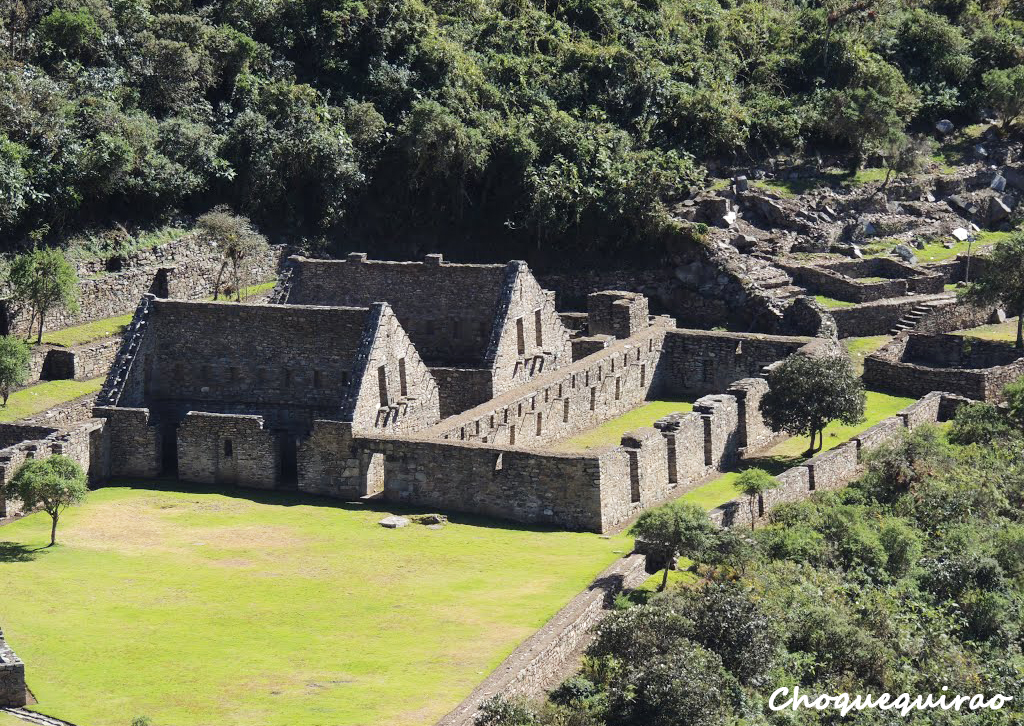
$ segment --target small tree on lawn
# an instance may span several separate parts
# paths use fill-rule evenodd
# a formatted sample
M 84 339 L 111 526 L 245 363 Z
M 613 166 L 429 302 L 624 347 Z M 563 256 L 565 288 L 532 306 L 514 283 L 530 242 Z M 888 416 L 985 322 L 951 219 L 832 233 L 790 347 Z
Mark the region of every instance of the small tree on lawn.
M 715 525 L 709 520 L 706 512 L 700 507 L 694 504 L 679 502 L 670 503 L 642 512 L 630 530 L 630 534 L 644 542 L 648 553 L 655 556 L 664 566 L 664 575 L 658 591 L 664 590 L 667 584 L 668 573 L 674 558 L 681 555 L 695 557 L 708 545 L 716 530 Z
M 88 491 L 86 476 L 81 467 L 74 461 L 66 456 L 58 454 L 46 458 L 27 461 L 17 471 L 11 482 L 10 487 L 23 504 L 26 510 L 40 507 L 51 516 L 52 522 L 50 547 L 56 543 L 56 530 L 61 513 L 70 506 L 78 504 L 84 499 Z
M 1024 233 L 1018 232 L 1009 239 L 994 246 L 987 258 L 982 270 L 960 295 L 961 299 L 975 305 L 986 305 L 999 304 L 1019 314 L 1016 341 L 1016 348 L 1024 348 Z
M 78 311 L 78 280 L 76 270 L 59 249 L 45 248 L 17 256 L 10 267 L 9 278 L 13 298 L 30 309 L 32 314 L 29 326 L 29 338 L 37 316 L 39 325 L 37 342 L 41 343 L 46 315 L 55 308 L 63 308 L 71 312 Z
M 241 290 L 250 280 L 250 273 L 255 259 L 267 251 L 268 243 L 266 238 L 255 230 L 247 218 L 231 213 L 226 207 L 218 207 L 198 218 L 198 225 L 217 246 L 221 255 L 221 263 L 215 283 L 214 300 L 218 299 L 225 271 L 230 267 L 237 301 L 241 301 Z
M 30 361 L 30 353 L 29 346 L 23 341 L 11 336 L 0 336 L 0 396 L 3 402 L 3 406 L 6 406 L 12 389 L 24 384 L 28 376 Z
M 758 468 L 751 468 L 742 472 L 736 481 L 736 485 L 748 499 L 751 516 L 751 529 L 754 530 L 756 517 L 754 505 L 758 497 L 766 492 L 779 486 L 779 481 L 765 470 Z
M 794 435 L 810 436 L 808 455 L 815 453 L 823 444 L 822 432 L 827 423 L 837 420 L 850 426 L 863 420 L 866 398 L 862 382 L 855 374 L 848 359 L 839 355 L 818 356 L 797 353 L 790 356 L 768 374 L 768 382 L 770 389 L 760 402 L 760 411 L 771 428 Z

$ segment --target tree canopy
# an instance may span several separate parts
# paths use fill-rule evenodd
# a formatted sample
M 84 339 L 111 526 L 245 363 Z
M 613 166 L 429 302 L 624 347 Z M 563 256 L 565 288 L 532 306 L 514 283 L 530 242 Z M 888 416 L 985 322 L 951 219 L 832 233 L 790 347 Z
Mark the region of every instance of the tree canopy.
M 1000 304 L 1016 313 L 1021 313 L 1018 319 L 1016 348 L 1024 348 L 1024 233 L 1018 232 L 1008 239 L 995 245 L 985 259 L 981 271 L 961 294 L 961 299 L 980 305 Z
M 703 163 L 830 146 L 859 161 L 905 131 L 929 131 L 939 117 L 965 123 L 980 104 L 995 105 L 1009 121 L 1017 115 L 1024 62 L 1024 8 L 1020 3 L 887 0 L 651 0 L 639 3 L 580 0 L 553 4 L 523 0 L 352 0 L 255 3 L 231 0 L 178 3 L 165 0 L 4 0 L 0 17 L 0 137 L 0 238 L 13 245 L 58 236 L 92 225 L 149 223 L 180 213 L 197 216 L 225 203 L 269 233 L 316 239 L 433 240 L 496 240 L 509 249 L 603 250 L 656 249 L 676 232 L 664 209 L 704 176 Z
M 86 476 L 83 470 L 73 459 L 61 454 L 56 454 L 45 458 L 26 461 L 16 472 L 9 485 L 26 510 L 31 510 L 38 507 L 50 515 L 52 521 L 50 546 L 56 544 L 56 530 L 61 513 L 66 509 L 83 501 L 88 491 Z
M 863 420 L 866 398 L 863 384 L 854 372 L 848 358 L 838 355 L 813 355 L 797 353 L 788 357 L 770 371 L 768 378 L 769 390 L 761 400 L 760 409 L 767 423 L 776 431 L 784 431 L 792 435 L 804 435 L 810 438 L 808 454 L 817 451 L 824 444 L 821 439 L 823 427 L 836 419 L 850 426 Z

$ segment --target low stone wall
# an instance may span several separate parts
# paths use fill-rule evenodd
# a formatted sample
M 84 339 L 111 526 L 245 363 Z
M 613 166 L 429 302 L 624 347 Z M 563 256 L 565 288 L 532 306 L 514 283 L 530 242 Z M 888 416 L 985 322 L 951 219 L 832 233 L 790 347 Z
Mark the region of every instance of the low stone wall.
M 939 296 L 909 296 L 896 298 L 864 303 L 849 307 L 829 309 L 831 314 L 836 323 L 840 338 L 882 335 L 889 333 L 903 317 L 920 304 L 942 298 Z
M 161 473 L 161 440 L 159 430 L 151 420 L 149 410 L 141 408 L 127 408 L 98 406 L 94 408 L 94 416 L 106 420 L 110 476 L 126 476 L 155 477 Z
M 974 328 L 991 322 L 996 312 L 995 307 L 978 307 L 953 300 L 946 304 L 937 306 L 914 327 L 914 332 L 927 333 L 947 333 L 959 330 Z
M 658 368 L 658 395 L 685 397 L 723 391 L 737 380 L 761 375 L 766 367 L 805 347 L 816 339 L 803 337 L 679 329 L 672 329 L 665 334 L 662 353 Z
M 655 386 L 655 375 L 662 352 L 662 342 L 666 335 L 664 327 L 652 327 L 627 340 L 619 341 L 585 358 L 537 377 L 527 384 L 456 416 L 450 417 L 421 433 L 424 438 L 493 443 L 512 446 L 542 447 L 582 432 L 635 408 L 648 398 Z
M 79 275 L 91 275 L 79 281 L 79 311 L 73 314 L 59 309 L 46 316 L 45 330 L 53 331 L 96 320 L 132 313 L 142 295 L 152 293 L 158 296 L 185 299 L 202 299 L 212 295 L 220 263 L 219 253 L 211 244 L 192 234 L 144 252 L 135 253 L 118 272 L 101 272 L 88 265 L 79 270 Z M 270 247 L 265 257 L 254 261 L 252 277 L 259 280 L 268 280 L 274 277 L 286 252 L 283 246 Z M 7 333 L 21 335 L 28 333 L 29 315 L 25 312 L 18 313 L 5 301 L 0 301 L 1 318 L 11 317 Z
M 793 276 L 796 283 L 807 288 L 813 294 L 817 294 L 844 301 L 860 303 L 907 295 L 911 287 L 906 279 L 892 279 L 876 282 L 862 282 L 827 269 L 812 266 L 794 265 L 778 265 Z
M 962 336 L 913 333 L 899 336 L 865 360 L 864 381 L 867 386 L 876 390 L 907 396 L 922 396 L 933 390 L 946 391 L 976 400 L 999 401 L 1005 385 L 1024 375 L 1024 361 L 1011 345 L 991 341 L 967 340 Z
M 98 393 L 91 393 L 58 405 L 36 415 L 19 420 L 18 424 L 58 428 L 65 428 L 90 418 L 97 398 Z
M 90 482 L 100 481 L 107 476 L 109 466 L 104 435 L 104 420 L 90 419 L 65 430 L 56 430 L 39 439 L 26 440 L 0 450 L 0 491 L 26 460 L 46 457 L 55 454 L 63 454 L 77 462 L 86 472 Z M 0 517 L 13 516 L 21 511 L 20 503 L 15 500 L 8 502 L 0 492 Z
M 495 695 L 507 697 L 528 697 L 538 694 L 553 683 L 579 651 L 592 637 L 594 627 L 612 611 L 611 606 L 616 595 L 625 590 L 637 587 L 647 579 L 644 555 L 633 554 L 619 560 L 600 574 L 588 588 L 574 598 L 540 629 L 525 641 L 458 706 L 438 722 L 436 726 L 472 726 L 480 706 Z
M 771 510 L 779 504 L 807 499 L 813 492 L 839 489 L 860 475 L 860 466 L 866 454 L 884 444 L 896 440 L 904 430 L 912 430 L 920 426 L 948 420 L 954 416 L 956 408 L 967 401 L 963 397 L 936 391 L 929 393 L 894 416 L 886 419 L 844 443 L 778 475 L 779 486 L 755 499 L 753 517 L 756 525 L 766 522 Z M 752 514 L 748 498 L 740 497 L 715 508 L 708 516 L 722 526 L 750 526 Z
M 0 632 L 0 707 L 15 708 L 26 705 L 27 695 L 24 664 L 6 643 L 1 630 Z

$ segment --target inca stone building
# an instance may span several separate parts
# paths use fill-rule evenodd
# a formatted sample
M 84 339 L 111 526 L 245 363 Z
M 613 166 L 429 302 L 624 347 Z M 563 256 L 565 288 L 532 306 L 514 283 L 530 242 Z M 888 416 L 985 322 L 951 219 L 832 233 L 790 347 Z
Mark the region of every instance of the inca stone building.
M 104 425 L 95 451 L 107 476 L 173 475 L 191 481 L 268 488 L 289 488 L 341 498 L 382 497 L 392 501 L 595 531 L 613 530 L 640 509 L 679 494 L 731 463 L 744 447 L 762 444 L 773 435 L 761 422 L 757 404 L 767 385 L 759 376 L 768 365 L 805 346 L 824 344 L 805 338 L 676 329 L 670 319 L 650 315 L 644 295 L 606 290 L 590 294 L 588 314 L 558 314 L 552 294 L 542 289 L 524 262 L 495 265 L 450 264 L 433 254 L 420 263 L 371 261 L 354 253 L 342 262 L 289 258 L 270 305 L 169 301 L 150 295 L 142 299 L 94 412 Z M 567 454 L 552 449 L 552 445 L 626 412 L 653 397 L 697 398 L 693 412 L 626 435 L 620 445 Z

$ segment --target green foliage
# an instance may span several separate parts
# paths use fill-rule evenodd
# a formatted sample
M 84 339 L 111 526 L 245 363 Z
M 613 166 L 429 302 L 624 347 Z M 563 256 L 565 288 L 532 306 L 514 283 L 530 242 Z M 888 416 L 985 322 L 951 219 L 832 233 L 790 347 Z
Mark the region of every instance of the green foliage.
M 790 356 L 770 372 L 768 378 L 769 390 L 759 404 L 766 421 L 773 429 L 810 437 L 810 452 L 816 451 L 822 444 L 815 447 L 815 439 L 829 422 L 837 420 L 849 425 L 863 420 L 866 398 L 862 381 L 855 375 L 848 359 L 841 356 L 816 356 L 797 353 Z
M 1018 428 L 1014 426 L 1004 412 L 993 404 L 985 402 L 978 402 L 963 405 L 958 408 L 947 435 L 950 442 L 961 445 L 976 444 L 985 445 L 1005 440 L 1012 435 L 1020 433 Z
M 77 312 L 78 282 L 77 273 L 61 251 L 50 248 L 43 248 L 15 257 L 9 271 L 9 282 L 14 302 L 31 310 L 30 331 L 34 321 L 38 319 L 38 342 L 42 341 L 46 313 L 55 308 L 63 308 L 71 312 Z
M 25 342 L 10 336 L 0 336 L 0 394 L 3 400 L 3 406 L 7 405 L 11 390 L 24 384 L 28 377 L 30 361 L 30 348 Z
M 1020 439 L 992 440 L 985 448 L 948 446 L 933 426 L 909 434 L 869 462 L 869 474 L 846 489 L 779 506 L 755 536 L 757 554 L 744 574 L 708 572 L 705 580 L 652 597 L 647 603 L 613 614 L 600 625 L 589 652 L 585 692 L 578 681 L 569 681 L 565 693 L 586 693 L 582 699 L 561 699 L 559 721 L 542 709 L 535 714 L 536 723 L 551 726 L 576 723 L 627 726 L 655 723 L 769 723 L 779 714 L 768 713 L 765 700 L 781 684 L 799 684 L 803 693 L 936 693 L 945 688 L 952 693 L 1001 693 L 1016 699 L 1024 695 L 1024 660 L 1019 656 L 1024 601 L 1024 463 Z M 1019 716 L 1010 708 L 985 713 L 979 723 L 1012 726 Z M 829 721 L 809 709 L 786 715 L 785 723 L 811 725 Z M 715 695 L 699 705 L 713 713 L 695 714 L 693 683 Z M 911 723 L 944 722 L 942 714 L 934 710 L 909 719 Z M 662 672 L 684 675 L 691 685 L 659 680 Z M 876 714 L 851 715 L 854 723 L 875 723 Z M 879 480 L 888 482 L 889 496 L 878 498 Z
M 1001 304 L 1010 309 L 1017 310 L 1024 308 L 1024 232 L 1016 232 L 1010 238 L 1000 242 L 993 246 L 981 271 L 958 297 L 973 304 L 984 305 Z M 1018 348 L 1024 348 L 1024 314 L 1018 317 L 1017 339 L 1016 344 Z
M 1007 125 L 1013 125 L 1024 113 L 1024 64 L 1006 69 L 994 69 L 985 73 L 983 77 L 983 91 L 984 97 L 998 112 Z
M 69 507 L 81 503 L 88 492 L 86 476 L 81 467 L 69 457 L 60 454 L 56 454 L 45 458 L 30 460 L 21 465 L 16 472 L 9 485 L 10 489 L 22 503 L 25 510 L 40 508 L 51 516 L 52 524 L 50 546 L 56 544 L 56 531 L 59 518 L 62 512 Z
M 680 501 L 674 501 L 655 508 L 644 510 L 628 532 L 642 542 L 651 560 L 662 565 L 664 573 L 661 589 L 665 587 L 669 571 L 676 556 L 698 557 L 710 543 L 715 532 L 715 526 L 708 520 L 705 510 L 697 505 Z
M 664 211 L 704 178 L 701 163 L 831 146 L 859 162 L 911 128 L 929 127 L 938 116 L 961 117 L 981 101 L 1012 111 L 1024 30 L 1010 3 L 911 3 L 706 2 L 702 0 L 629 4 L 584 0 L 558 5 L 517 1 L 486 3 L 421 3 L 410 0 L 341 0 L 333 4 L 216 0 L 200 5 L 114 0 L 42 5 L 10 0 L 0 39 L 0 97 L 12 100 L 0 110 L 0 237 L 19 245 L 34 230 L 56 238 L 111 220 L 152 226 L 180 211 L 193 217 L 226 203 L 268 232 L 316 238 L 368 238 L 372 242 L 407 237 L 410 230 L 469 246 L 477 239 L 495 240 L 514 257 L 521 250 L 659 253 L 681 233 Z
M 223 275 L 230 265 L 236 301 L 241 301 L 242 291 L 247 284 L 255 281 L 253 274 L 253 265 L 265 252 L 268 246 L 266 238 L 254 229 L 248 219 L 234 214 L 225 208 L 217 208 L 199 217 L 197 224 L 202 233 L 216 245 L 220 252 L 222 263 L 215 282 L 214 300 L 218 299 L 221 289 Z
M 766 492 L 779 486 L 779 481 L 765 470 L 756 467 L 747 469 L 740 473 L 735 483 L 736 487 L 747 497 L 750 509 L 751 526 L 753 530 L 757 518 L 754 507 L 755 501 Z

